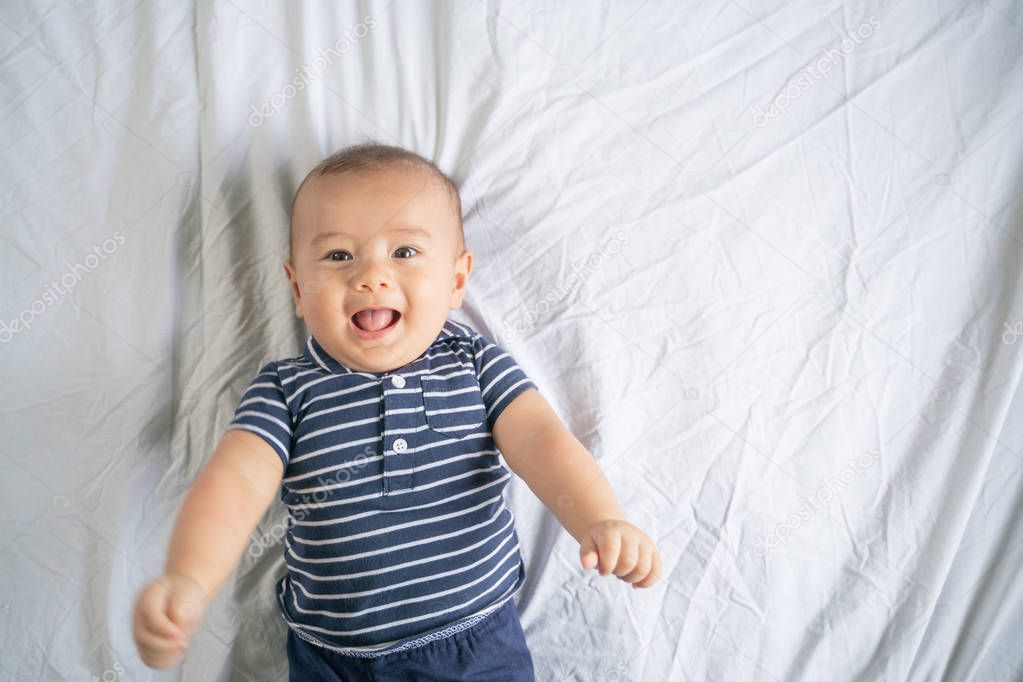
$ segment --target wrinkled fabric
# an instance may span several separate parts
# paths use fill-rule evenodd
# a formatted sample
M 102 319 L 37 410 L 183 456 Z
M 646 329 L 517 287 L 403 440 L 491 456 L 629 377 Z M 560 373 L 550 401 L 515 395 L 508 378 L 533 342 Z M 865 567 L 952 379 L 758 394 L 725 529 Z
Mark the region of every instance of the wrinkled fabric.
M 140 662 L 129 629 L 135 594 L 163 569 L 175 518 L 189 486 L 216 446 L 248 381 L 267 360 L 296 355 L 307 336 L 284 275 L 291 196 L 310 167 L 341 146 L 371 138 L 408 147 L 433 159 L 459 183 L 472 270 L 464 306 L 451 314 L 510 351 L 604 471 L 629 518 L 659 543 L 663 580 L 644 591 L 580 567 L 577 544 L 517 477 L 506 488 L 528 577 L 517 604 L 539 680 L 1008 680 L 1020 678 L 1023 408 L 1019 391 L 1023 343 L 1020 256 L 1023 239 L 1023 13 L 1019 3 L 669 3 L 447 3 L 153 2 L 133 3 L 7 3 L 0 11 L 0 173 L 0 377 L 0 506 L 0 677 L 7 679 L 286 680 L 285 633 L 272 588 L 283 573 L 284 506 L 275 502 L 252 533 L 235 572 L 219 588 L 181 666 L 157 673 Z

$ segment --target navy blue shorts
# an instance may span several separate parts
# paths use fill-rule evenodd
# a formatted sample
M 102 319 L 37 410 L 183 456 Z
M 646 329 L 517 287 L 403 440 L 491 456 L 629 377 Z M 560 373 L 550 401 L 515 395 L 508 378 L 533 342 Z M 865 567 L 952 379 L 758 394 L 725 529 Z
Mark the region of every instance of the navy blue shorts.
M 510 600 L 475 625 L 446 637 L 407 650 L 374 657 L 360 657 L 346 656 L 305 641 L 288 628 L 287 650 L 291 682 L 392 682 L 462 681 L 535 682 L 532 659 L 526 643 L 514 600 Z

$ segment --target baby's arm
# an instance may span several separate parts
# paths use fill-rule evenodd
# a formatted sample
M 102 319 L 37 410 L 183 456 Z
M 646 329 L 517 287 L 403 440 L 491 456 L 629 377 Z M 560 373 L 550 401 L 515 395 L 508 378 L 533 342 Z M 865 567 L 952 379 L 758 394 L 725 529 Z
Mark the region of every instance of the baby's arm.
M 174 665 L 180 657 L 206 606 L 235 568 L 251 534 L 278 492 L 283 474 L 283 463 L 272 447 L 260 437 L 248 431 L 232 429 L 225 433 L 209 461 L 199 474 L 185 498 L 172 534 L 163 576 L 149 583 L 140 593 L 135 608 L 133 630 L 142 660 L 151 667 L 164 668 Z
M 592 456 L 566 427 L 538 390 L 530 389 L 519 394 L 500 414 L 492 429 L 494 440 L 509 466 L 530 488 L 580 544 L 580 559 L 584 568 L 597 567 L 602 575 L 612 573 L 637 587 L 649 587 L 661 576 L 661 560 L 653 541 L 641 530 L 627 521 L 610 485 Z

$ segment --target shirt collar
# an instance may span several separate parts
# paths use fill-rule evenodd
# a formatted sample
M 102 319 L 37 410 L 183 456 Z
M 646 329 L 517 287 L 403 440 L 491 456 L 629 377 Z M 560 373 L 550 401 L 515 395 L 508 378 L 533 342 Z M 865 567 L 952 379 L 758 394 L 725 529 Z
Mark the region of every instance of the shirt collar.
M 352 374 L 378 378 L 391 374 L 396 370 L 381 372 L 370 372 L 356 371 L 344 365 L 333 358 L 311 334 L 307 340 L 303 353 L 305 358 L 324 371 L 335 374 Z M 447 320 L 435 339 L 431 344 L 431 348 L 435 344 L 444 340 L 468 335 L 468 329 L 463 325 Z M 424 351 L 423 356 L 428 352 L 429 348 Z

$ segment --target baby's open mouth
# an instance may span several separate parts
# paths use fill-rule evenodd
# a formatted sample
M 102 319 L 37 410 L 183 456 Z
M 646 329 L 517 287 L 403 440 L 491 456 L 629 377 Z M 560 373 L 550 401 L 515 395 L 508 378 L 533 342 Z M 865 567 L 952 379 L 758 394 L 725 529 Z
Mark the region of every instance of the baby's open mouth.
M 379 331 L 395 325 L 402 314 L 396 310 L 387 308 L 368 308 L 359 311 L 351 317 L 353 324 L 359 329 L 365 331 Z

